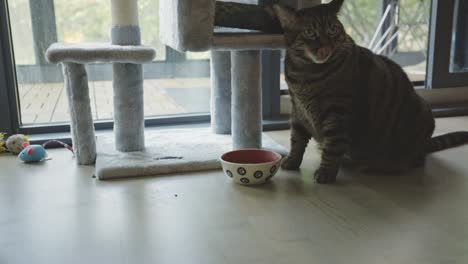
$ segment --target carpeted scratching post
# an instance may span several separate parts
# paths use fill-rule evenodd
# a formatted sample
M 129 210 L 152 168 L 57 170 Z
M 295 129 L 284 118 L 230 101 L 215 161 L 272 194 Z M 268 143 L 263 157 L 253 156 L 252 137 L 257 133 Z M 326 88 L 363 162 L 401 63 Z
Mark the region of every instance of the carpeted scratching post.
M 125 152 L 139 151 L 143 150 L 145 146 L 144 133 L 143 72 L 142 71 L 142 65 L 126 63 L 113 63 L 113 70 L 114 108 L 114 128 L 116 149 Z M 112 44 L 117 45 L 132 45 L 136 46 L 141 44 L 140 29 L 138 23 L 138 18 L 137 1 L 119 0 L 112 0 L 112 22 L 113 26 L 111 32 Z
M 76 158 L 78 164 L 83 165 L 89 165 L 94 164 L 96 157 L 96 149 L 95 134 L 91 109 L 90 102 L 88 82 L 86 70 L 83 64 L 71 63 L 63 63 L 62 69 L 65 81 L 66 93 L 69 104 L 69 110 L 71 118 L 71 123 L 70 127 L 72 139 L 74 146 L 74 150 Z
M 232 127 L 233 149 L 258 148 L 262 148 L 262 126 L 261 69 L 261 60 L 260 51 L 256 50 L 250 50 L 248 51 L 233 51 L 231 57 L 232 66 L 231 70 L 232 82 Z
M 211 126 L 214 133 L 219 134 L 231 134 L 231 52 L 227 51 L 213 51 L 211 54 L 210 67 L 211 65 Z

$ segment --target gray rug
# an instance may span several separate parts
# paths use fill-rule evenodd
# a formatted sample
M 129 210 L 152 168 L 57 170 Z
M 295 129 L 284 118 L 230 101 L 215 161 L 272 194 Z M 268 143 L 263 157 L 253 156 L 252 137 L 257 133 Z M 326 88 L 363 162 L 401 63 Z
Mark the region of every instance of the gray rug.
M 146 139 L 146 149 L 142 152 L 135 152 L 125 153 L 116 151 L 114 145 L 114 139 L 113 135 L 105 136 L 98 136 L 97 141 L 96 177 L 101 180 L 132 177 L 157 175 L 218 169 L 222 168 L 218 158 L 224 153 L 232 149 L 232 140 L 230 135 L 216 135 L 212 133 L 210 128 L 193 128 L 189 129 L 171 129 L 147 132 L 145 135 Z M 263 135 L 263 145 L 265 149 L 273 150 L 283 155 L 287 153 L 286 149 L 274 141 L 269 136 Z

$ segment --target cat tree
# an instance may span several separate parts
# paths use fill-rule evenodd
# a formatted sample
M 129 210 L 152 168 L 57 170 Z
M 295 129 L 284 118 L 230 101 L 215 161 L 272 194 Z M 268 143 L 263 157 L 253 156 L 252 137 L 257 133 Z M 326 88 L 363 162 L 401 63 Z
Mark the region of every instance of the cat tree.
M 238 13 L 223 13 L 229 3 L 217 2 L 213 0 L 160 0 L 160 24 L 161 38 L 164 43 L 180 51 L 197 51 L 212 50 L 211 70 L 212 74 L 212 131 L 205 129 L 175 130 L 146 133 L 146 141 L 144 128 L 142 63 L 151 62 L 155 55 L 155 49 L 141 45 L 140 31 L 138 23 L 137 1 L 129 0 L 112 0 L 112 44 L 83 43 L 79 44 L 53 44 L 47 51 L 46 56 L 49 62 L 62 64 L 71 118 L 71 127 L 72 137 L 78 164 L 90 165 L 96 162 L 96 176 L 100 179 L 131 177 L 220 168 L 218 158 L 222 153 L 233 149 L 246 148 L 267 148 L 281 150 L 280 146 L 267 137 L 262 137 L 261 68 L 260 55 L 261 49 L 281 49 L 284 45 L 283 37 L 278 30 L 278 23 L 271 14 L 255 6 L 243 6 Z M 96 143 L 90 104 L 89 91 L 85 65 L 97 62 L 113 63 L 114 113 L 114 137 L 99 136 Z M 253 21 L 268 28 L 259 28 L 269 33 L 237 32 L 215 32 L 215 22 L 221 25 L 241 24 L 233 26 L 242 28 L 242 21 L 249 21 L 244 14 L 248 9 L 259 13 L 264 17 Z M 318 0 L 284 0 L 280 1 L 298 8 L 316 4 Z
M 94 164 L 96 157 L 96 148 L 94 128 L 91 111 L 87 76 L 85 65 L 91 63 L 104 62 L 113 64 L 114 116 L 115 149 L 123 152 L 140 151 L 144 149 L 143 83 L 142 63 L 151 62 L 155 56 L 155 49 L 141 45 L 140 30 L 138 23 L 137 1 L 119 0 L 112 0 L 112 44 L 99 43 L 64 44 L 56 43 L 50 46 L 46 53 L 46 57 L 50 63 L 62 63 L 71 120 L 71 134 L 78 164 L 85 165 Z
M 261 88 L 261 70 L 260 51 L 267 49 L 279 49 L 284 48 L 284 40 L 279 23 L 273 13 L 257 5 L 259 1 L 253 0 L 242 0 L 230 2 L 211 0 L 160 0 L 160 39 L 167 45 L 182 52 L 212 50 L 211 69 L 212 98 L 211 103 L 211 123 L 213 132 L 219 134 L 232 134 L 234 149 L 245 148 L 262 148 L 262 111 Z M 280 0 L 274 1 L 299 9 L 309 7 L 320 4 L 321 0 Z M 219 26 L 260 30 L 263 32 L 238 32 L 218 30 L 214 26 Z M 239 5 L 235 3 L 253 4 L 255 5 Z

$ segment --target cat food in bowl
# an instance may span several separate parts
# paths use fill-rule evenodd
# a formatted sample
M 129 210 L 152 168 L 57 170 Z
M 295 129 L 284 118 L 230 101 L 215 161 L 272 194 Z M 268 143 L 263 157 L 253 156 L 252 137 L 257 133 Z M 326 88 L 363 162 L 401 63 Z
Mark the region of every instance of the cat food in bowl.
M 258 149 L 240 149 L 242 150 L 237 150 L 226 153 L 220 157 L 224 173 L 231 178 L 237 183 L 244 185 L 256 185 L 268 182 L 276 173 L 280 167 L 280 163 L 282 158 L 280 154 L 270 151 Z

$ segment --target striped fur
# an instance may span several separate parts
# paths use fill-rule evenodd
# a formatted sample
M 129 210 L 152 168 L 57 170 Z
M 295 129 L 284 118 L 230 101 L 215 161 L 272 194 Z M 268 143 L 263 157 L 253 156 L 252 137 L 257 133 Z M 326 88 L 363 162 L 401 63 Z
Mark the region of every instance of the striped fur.
M 453 132 L 438 136 L 434 137 L 426 144 L 426 148 L 425 149 L 426 153 L 431 153 L 443 150 L 449 148 L 459 146 L 467 143 L 468 141 L 468 132 L 466 131 L 460 131 L 456 132 Z
M 351 161 L 362 169 L 384 172 L 400 172 L 424 163 L 426 153 L 440 150 L 468 142 L 468 132 L 457 132 L 431 139 L 435 125 L 430 107 L 416 93 L 412 84 L 401 67 L 386 57 L 376 55 L 367 49 L 356 45 L 346 32 L 336 16 L 343 2 L 336 0 L 331 3 L 296 12 L 283 6 L 275 5 L 274 10 L 285 32 L 287 47 L 285 66 L 286 79 L 290 90 L 293 108 L 291 120 L 291 152 L 282 164 L 284 169 L 298 169 L 301 164 L 304 152 L 308 142 L 312 137 L 317 141 L 321 151 L 321 163 L 314 176 L 318 183 L 330 183 L 335 181 L 338 171 L 344 160 Z

